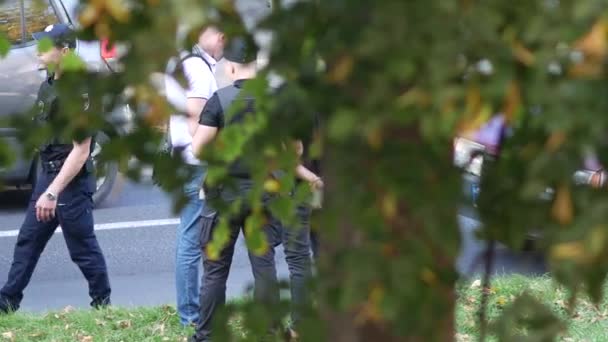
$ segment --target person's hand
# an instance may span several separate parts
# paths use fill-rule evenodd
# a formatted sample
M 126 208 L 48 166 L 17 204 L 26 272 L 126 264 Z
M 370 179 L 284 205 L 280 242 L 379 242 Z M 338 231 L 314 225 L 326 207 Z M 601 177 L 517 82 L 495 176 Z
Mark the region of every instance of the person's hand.
M 46 193 L 43 193 L 37 201 L 35 206 L 36 212 L 36 217 L 38 221 L 43 222 L 49 222 L 55 217 L 55 213 L 57 204 L 56 200 L 52 200 L 48 198 Z
M 315 190 L 319 190 L 323 189 L 324 185 L 324 184 L 321 178 L 319 177 L 317 177 L 317 178 L 310 182 L 311 187 Z
M 603 176 L 603 171 L 597 171 L 599 172 L 595 172 L 591 177 L 590 181 L 590 185 L 594 188 L 599 188 L 602 186 L 604 175 Z

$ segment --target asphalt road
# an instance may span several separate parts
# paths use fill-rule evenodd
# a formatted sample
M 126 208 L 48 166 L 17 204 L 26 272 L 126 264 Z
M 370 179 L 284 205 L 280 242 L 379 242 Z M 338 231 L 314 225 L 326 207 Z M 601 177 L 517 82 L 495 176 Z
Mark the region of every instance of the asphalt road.
M 97 230 L 97 235 L 106 257 L 113 287 L 113 300 L 116 305 L 125 306 L 175 304 L 174 275 L 176 216 L 171 210 L 171 200 L 147 179 L 140 184 L 119 180 L 107 201 L 94 212 L 96 224 L 107 227 L 114 225 L 114 229 Z M 43 311 L 62 308 L 66 306 L 87 307 L 89 301 L 86 282 L 70 259 L 61 234 L 57 233 L 53 237 L 42 256 L 29 287 L 25 291 L 23 309 L 27 311 Z M 16 238 L 6 233 L 17 231 L 24 217 L 29 195 L 27 191 L 9 191 L 0 193 L 0 283 L 4 283 L 12 258 L 12 252 Z M 460 221 L 463 234 L 463 251 L 457 265 L 464 275 L 474 277 L 484 270 L 483 255 L 485 244 L 474 239 L 474 231 L 480 224 L 470 213 L 463 211 Z M 499 246 L 496 252 L 496 263 L 494 270 L 497 274 L 509 273 L 540 274 L 546 272 L 545 262 L 536 252 L 516 253 Z M 232 298 L 244 295 L 253 281 L 243 239 L 238 243 L 228 283 L 228 296 Z M 289 275 L 281 248 L 276 251 L 279 276 L 284 279 Z
M 113 291 L 113 303 L 122 306 L 175 304 L 174 275 L 175 243 L 176 225 L 162 223 L 178 217 L 171 212 L 171 200 L 147 180 L 140 184 L 122 181 L 118 183 L 109 199 L 94 212 L 96 224 L 103 225 L 113 224 L 122 228 L 96 231 L 98 238 L 107 260 Z M 57 233 L 52 238 L 43 254 L 25 295 L 22 307 L 27 311 L 43 311 L 62 308 L 68 305 L 76 307 L 87 307 L 89 301 L 87 284 L 75 265 L 71 261 L 61 233 Z M 10 191 L 0 193 L 0 283 L 4 284 L 9 269 L 16 236 L 2 236 L 3 232 L 18 230 L 24 217 L 29 195 L 27 191 Z M 244 295 L 253 280 L 243 239 L 238 244 L 228 284 L 228 297 L 236 297 Z M 282 251 L 279 247 L 277 254 L 279 276 L 285 278 L 288 274 Z

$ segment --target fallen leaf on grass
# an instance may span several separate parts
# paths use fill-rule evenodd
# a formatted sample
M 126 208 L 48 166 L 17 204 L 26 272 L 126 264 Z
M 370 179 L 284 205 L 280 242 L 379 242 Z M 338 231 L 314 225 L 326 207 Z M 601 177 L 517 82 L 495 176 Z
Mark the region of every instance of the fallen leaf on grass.
M 81 336 L 78 341 L 81 342 L 93 342 L 93 337 L 91 336 Z
M 97 326 L 105 326 L 107 323 L 104 321 L 99 319 L 95 319 L 95 322 Z
M 474 281 L 471 285 L 471 289 L 478 288 L 481 286 L 481 280 L 478 279 Z
M 28 336 L 32 338 L 39 338 L 45 335 L 43 334 L 45 333 L 40 332 L 36 332 L 36 333 L 29 334 Z
M 75 311 L 76 309 L 72 306 L 66 306 L 62 311 L 63 314 L 68 314 Z
M 503 296 L 499 296 L 501 297 L 498 297 L 497 301 L 497 305 L 502 306 L 506 305 L 507 301 L 507 299 Z
M 1 335 L 4 340 L 13 341 L 15 341 L 15 336 L 14 332 L 8 331 L 9 332 L 5 332 Z
M 163 305 L 161 308 L 164 313 L 172 316 L 177 314 L 175 308 L 169 305 Z
M 160 335 L 164 335 L 165 333 L 165 324 L 161 323 L 157 324 L 153 327 L 153 334 Z
M 123 329 L 131 328 L 132 326 L 132 321 L 130 320 L 122 320 L 117 322 L 118 326 Z

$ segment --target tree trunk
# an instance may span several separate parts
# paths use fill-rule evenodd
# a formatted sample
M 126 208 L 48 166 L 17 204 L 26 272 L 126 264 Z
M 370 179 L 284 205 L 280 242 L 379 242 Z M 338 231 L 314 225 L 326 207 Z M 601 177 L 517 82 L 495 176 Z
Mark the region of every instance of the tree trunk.
M 446 219 L 420 220 L 420 206 L 432 206 L 432 203 L 416 203 L 415 208 L 408 204 L 419 201 L 398 188 L 408 188 L 407 182 L 427 183 L 431 198 L 438 183 L 439 171 L 445 163 L 431 165 L 442 158 L 451 161 L 446 155 L 423 159 L 415 165 L 405 159 L 412 148 L 421 150 L 421 139 L 409 129 L 382 133 L 393 142 L 372 147 L 357 142 L 345 144 L 327 144 L 324 151 L 323 166 L 326 192 L 320 227 L 321 245 L 319 268 L 321 299 L 320 303 L 321 319 L 327 323 L 328 341 L 346 342 L 369 341 L 453 341 L 455 334 L 454 319 L 456 274 L 454 270 L 455 248 L 449 246 L 458 243 L 455 204 L 439 198 L 437 214 L 448 213 Z M 440 223 L 445 221 L 445 241 L 434 232 Z M 396 166 L 393 172 L 384 172 L 382 168 L 392 163 Z M 411 165 L 431 172 L 423 172 L 413 169 L 404 169 L 402 165 Z M 402 148 L 403 157 L 393 152 Z M 403 271 L 396 264 L 413 270 Z M 400 273 L 416 275 L 407 277 Z M 448 241 L 455 236 L 455 242 Z

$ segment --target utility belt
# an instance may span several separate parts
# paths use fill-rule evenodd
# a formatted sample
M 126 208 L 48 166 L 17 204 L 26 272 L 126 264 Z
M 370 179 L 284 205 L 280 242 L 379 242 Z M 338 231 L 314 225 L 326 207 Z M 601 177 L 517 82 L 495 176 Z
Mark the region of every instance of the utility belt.
M 65 163 L 65 159 L 63 160 L 45 161 L 41 161 L 41 167 L 44 172 L 48 174 L 58 174 Z M 94 165 L 92 159 L 89 157 L 82 168 L 78 175 L 91 174 L 94 170 Z

